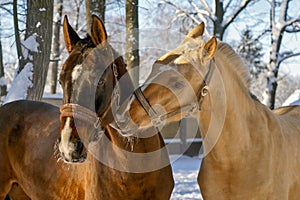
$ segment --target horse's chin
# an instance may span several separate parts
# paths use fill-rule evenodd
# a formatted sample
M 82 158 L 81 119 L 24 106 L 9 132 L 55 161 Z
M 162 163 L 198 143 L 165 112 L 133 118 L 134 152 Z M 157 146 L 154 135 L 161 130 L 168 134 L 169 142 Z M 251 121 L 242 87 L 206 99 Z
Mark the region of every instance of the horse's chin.
M 86 160 L 87 156 L 85 155 L 80 156 L 82 157 L 76 158 L 70 158 L 72 159 L 67 158 L 63 155 L 61 155 L 61 160 L 65 161 L 64 162 L 64 163 L 71 164 L 78 164 L 82 163 Z
M 65 153 L 64 149 L 61 144 L 61 142 L 59 139 L 55 145 L 55 153 L 59 160 L 62 160 L 66 163 L 71 164 L 78 164 L 82 163 L 86 160 L 87 156 L 87 150 L 83 145 L 81 142 L 79 146 L 77 142 L 77 145 L 73 145 L 71 146 L 76 146 L 77 148 L 71 150 L 66 153 Z

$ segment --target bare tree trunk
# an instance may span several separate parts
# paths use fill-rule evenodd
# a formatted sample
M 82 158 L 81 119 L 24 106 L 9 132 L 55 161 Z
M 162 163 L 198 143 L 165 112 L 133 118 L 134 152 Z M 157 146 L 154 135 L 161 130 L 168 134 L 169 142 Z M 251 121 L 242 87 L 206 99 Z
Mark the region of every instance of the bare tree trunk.
M 275 2 L 273 1 L 271 2 L 270 17 L 270 22 L 271 38 L 271 42 L 270 59 L 268 68 L 269 74 L 267 77 L 267 85 L 268 93 L 267 91 L 269 102 L 268 101 L 267 104 L 270 108 L 270 109 L 274 109 L 275 105 L 276 90 L 278 85 L 276 80 L 278 76 L 278 71 L 276 63 L 277 61 L 278 55 L 280 48 L 282 38 L 281 34 L 283 30 L 277 30 L 275 22 Z
M 5 96 L 7 92 L 7 87 L 5 82 L 7 81 L 4 81 L 5 79 L 4 69 L 3 58 L 2 46 L 1 37 L 0 38 L 0 97 Z M 0 21 L 0 27 L 1 25 L 1 19 Z
M 224 13 L 223 2 L 222 0 L 215 0 L 216 19 L 213 21 L 214 25 L 214 35 L 221 40 L 223 39 L 224 31 L 223 22 L 225 11 Z
M 92 14 L 95 14 L 99 16 L 104 23 L 105 21 L 105 16 L 106 0 L 86 0 L 86 17 L 87 27 L 88 33 L 91 30 Z
M 138 18 L 138 0 L 127 0 L 126 3 L 126 61 L 129 72 L 135 87 L 137 87 L 139 83 L 139 70 L 138 70 L 140 58 L 139 57 L 139 34 L 138 27 L 139 29 Z
M 290 0 L 283 0 L 281 3 L 281 7 L 279 15 L 276 15 L 276 4 L 277 4 L 275 0 L 271 1 L 270 16 L 270 21 L 271 37 L 271 41 L 270 58 L 268 66 L 267 83 L 267 87 L 265 92 L 264 103 L 272 109 L 275 109 L 275 104 L 276 94 L 278 83 L 277 81 L 281 60 L 283 56 L 280 52 L 280 48 L 286 27 L 290 24 L 291 19 L 287 20 L 288 7 Z M 278 16 L 278 20 L 276 22 L 276 16 Z M 295 20 L 293 21 L 300 20 L 300 18 Z
M 41 1 L 33 0 L 27 0 L 27 12 L 26 31 L 25 38 L 34 37 L 38 46 L 37 51 L 32 51 L 32 49 L 28 49 L 30 54 L 32 55 L 32 61 L 30 56 L 27 57 L 27 62 L 24 64 L 32 63 L 33 67 L 33 86 L 28 89 L 28 94 L 27 99 L 36 100 L 40 100 L 42 97 L 46 81 L 47 74 L 49 66 L 51 46 L 52 37 L 52 33 L 53 7 L 53 0 L 45 0 Z
M 76 31 L 80 30 L 79 29 L 79 25 L 80 13 L 80 9 L 82 5 L 84 0 L 75 0 L 75 3 L 76 7 L 74 8 L 75 12 L 75 16 L 76 16 L 75 18 L 75 22 L 74 26 Z
M 17 4 L 17 0 L 13 0 L 13 11 L 14 25 L 14 29 L 16 45 L 17 53 L 19 64 L 19 68 L 17 72 L 18 73 L 23 69 L 24 65 L 24 60 L 22 52 L 21 42 L 19 33 L 18 16 Z
M 56 93 L 57 81 L 58 68 L 60 52 L 60 30 L 62 18 L 63 4 L 63 0 L 58 0 L 57 3 L 56 7 L 57 11 L 57 16 L 54 20 L 54 28 L 53 33 L 54 31 L 53 44 L 53 53 L 52 58 L 53 62 L 51 64 L 51 71 L 50 88 L 50 92 L 51 94 L 55 94 Z

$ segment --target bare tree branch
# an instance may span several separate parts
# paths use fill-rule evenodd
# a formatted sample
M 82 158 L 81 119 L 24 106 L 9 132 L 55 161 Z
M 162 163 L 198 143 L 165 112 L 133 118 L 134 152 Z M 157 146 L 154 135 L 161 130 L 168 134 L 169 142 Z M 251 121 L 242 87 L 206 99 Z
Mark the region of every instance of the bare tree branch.
M 225 6 L 224 10 L 226 13 L 228 9 L 233 1 L 229 1 L 229 3 Z
M 12 5 L 14 3 L 10 2 L 2 2 L 4 3 L 0 3 L 0 7 L 8 5 Z
M 10 14 L 13 15 L 13 12 L 11 11 L 12 10 L 4 7 L 1 7 L 0 5 L 0 8 L 4 10 Z
M 280 64 L 284 61 L 293 57 L 300 56 L 300 52 L 296 53 L 294 53 L 287 55 L 279 60 L 278 62 L 278 66 L 280 66 Z
M 223 27 L 224 27 L 224 30 L 233 22 L 242 11 L 246 8 L 249 3 L 254 2 L 250 0 L 243 0 L 240 5 L 235 11 L 226 21 Z
M 287 27 L 285 30 L 285 32 L 290 33 L 299 33 L 300 31 L 300 27 L 290 27 L 292 28 Z
M 300 22 L 300 14 L 299 16 L 291 19 L 287 21 L 286 21 L 284 25 L 286 26 L 284 27 L 292 25 L 295 23 Z
M 267 33 L 271 32 L 271 30 L 270 29 L 266 29 L 253 40 L 257 41 L 261 40 L 259 39 L 261 38 Z

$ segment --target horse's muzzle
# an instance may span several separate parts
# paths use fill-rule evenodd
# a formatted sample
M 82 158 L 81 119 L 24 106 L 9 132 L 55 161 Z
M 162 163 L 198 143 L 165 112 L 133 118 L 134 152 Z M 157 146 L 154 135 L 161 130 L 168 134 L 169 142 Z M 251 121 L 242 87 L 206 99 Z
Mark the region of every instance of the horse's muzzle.
M 60 158 L 66 163 L 72 164 L 81 163 L 85 161 L 87 157 L 87 150 L 84 146 L 84 145 L 79 139 L 73 138 L 68 142 L 67 146 L 66 144 L 62 144 L 62 140 L 61 142 L 60 140 L 58 145 Z

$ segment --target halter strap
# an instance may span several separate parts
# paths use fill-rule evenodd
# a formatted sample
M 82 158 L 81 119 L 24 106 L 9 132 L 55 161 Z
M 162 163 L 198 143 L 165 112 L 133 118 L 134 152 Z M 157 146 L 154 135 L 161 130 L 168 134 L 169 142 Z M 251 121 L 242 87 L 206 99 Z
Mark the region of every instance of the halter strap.
M 60 116 L 60 120 L 61 122 L 64 117 L 72 117 L 88 123 L 93 123 L 95 128 L 98 129 L 100 125 L 101 121 L 100 117 L 97 116 L 97 114 L 89 109 L 79 105 L 80 104 L 66 103 L 68 104 L 63 104 L 60 108 L 60 112 L 61 112 Z
M 134 94 L 136 98 L 145 111 L 150 117 L 151 118 L 153 118 L 157 116 L 157 114 L 155 110 L 153 108 L 148 100 L 144 95 L 141 89 L 141 87 L 138 87 L 134 92 Z
M 67 104 L 63 104 L 60 108 L 60 120 L 61 122 L 64 117 L 72 117 L 88 123 L 93 123 L 95 129 L 99 129 L 102 124 L 102 117 L 98 116 L 98 114 L 90 109 L 75 103 L 65 103 Z M 112 66 L 112 71 L 114 75 L 115 87 L 118 87 L 118 73 L 116 64 L 113 61 Z M 119 103 L 119 89 L 114 89 L 114 95 L 118 98 L 117 100 L 118 105 Z M 105 110 L 102 115 L 106 115 L 109 109 L 105 109 Z
M 214 57 L 210 62 L 208 71 L 207 72 L 204 77 L 203 81 L 196 95 L 197 95 L 197 102 L 196 102 L 182 106 L 181 109 L 175 110 L 164 114 L 158 115 L 157 113 L 151 105 L 149 101 L 145 96 L 141 89 L 141 87 L 137 88 L 134 92 L 135 97 L 151 119 L 153 126 L 157 126 L 161 125 L 162 121 L 163 121 L 180 113 L 183 112 L 187 111 L 188 114 L 194 113 L 197 108 L 200 112 L 201 110 L 201 106 L 204 98 L 208 93 L 209 88 L 208 85 L 210 82 L 215 68 L 213 64 L 211 63 L 215 63 Z

